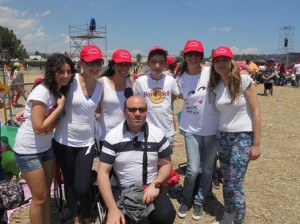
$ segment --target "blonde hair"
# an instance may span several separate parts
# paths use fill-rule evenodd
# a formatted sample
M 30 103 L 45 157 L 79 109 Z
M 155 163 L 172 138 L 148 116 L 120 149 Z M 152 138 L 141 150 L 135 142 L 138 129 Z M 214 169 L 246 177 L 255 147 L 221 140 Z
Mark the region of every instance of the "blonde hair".
M 232 59 L 231 60 L 231 68 L 227 81 L 227 87 L 231 97 L 231 102 L 228 104 L 230 104 L 234 103 L 239 95 L 240 91 L 241 80 L 240 73 L 237 63 Z M 220 74 L 215 71 L 214 66 L 214 59 L 212 62 L 210 78 L 209 83 L 210 92 L 214 90 L 219 82 L 221 81 Z

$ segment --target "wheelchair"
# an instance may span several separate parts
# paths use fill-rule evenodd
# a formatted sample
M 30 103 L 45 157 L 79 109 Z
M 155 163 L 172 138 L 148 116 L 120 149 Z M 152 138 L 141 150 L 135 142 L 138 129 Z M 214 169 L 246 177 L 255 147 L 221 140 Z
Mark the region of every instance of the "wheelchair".
M 65 199 L 66 192 L 65 191 L 62 174 L 58 161 L 56 161 L 55 174 L 53 182 L 53 189 L 54 193 L 55 205 L 59 214 L 61 223 L 63 223 L 67 220 L 72 218 L 71 216 L 67 216 L 67 217 L 63 214 L 64 209 L 68 209 L 68 206 Z M 98 189 L 97 182 L 97 173 L 95 170 L 91 170 L 91 176 L 90 191 L 93 199 L 92 206 L 92 216 L 96 217 L 95 223 L 105 224 L 106 222 L 106 218 L 107 210 L 105 206 L 104 202 Z M 97 220 L 98 218 L 98 222 L 96 222 Z

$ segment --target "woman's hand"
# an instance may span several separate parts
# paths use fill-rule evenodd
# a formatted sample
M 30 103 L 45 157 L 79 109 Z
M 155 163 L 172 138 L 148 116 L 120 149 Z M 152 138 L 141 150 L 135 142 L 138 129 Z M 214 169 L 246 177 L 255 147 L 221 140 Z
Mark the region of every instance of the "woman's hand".
M 251 147 L 250 156 L 250 160 L 255 160 L 260 157 L 260 147 L 258 146 L 253 146 Z
M 22 111 L 20 111 L 20 112 L 16 114 L 16 120 L 20 122 L 24 122 L 25 120 L 24 114 L 24 110 Z
M 61 110 L 62 111 L 64 107 L 65 103 L 65 96 L 63 95 L 61 95 L 60 98 L 57 99 L 57 108 Z

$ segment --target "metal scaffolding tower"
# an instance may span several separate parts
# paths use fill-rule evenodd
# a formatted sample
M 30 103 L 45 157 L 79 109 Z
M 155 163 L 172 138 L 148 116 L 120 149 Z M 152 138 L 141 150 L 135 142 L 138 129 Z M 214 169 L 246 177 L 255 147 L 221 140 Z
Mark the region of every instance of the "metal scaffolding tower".
M 278 53 L 280 53 L 287 54 L 287 53 L 292 51 L 293 49 L 294 38 L 295 28 L 291 26 L 280 27 L 279 38 Z
M 85 24 L 87 25 L 81 25 L 69 26 L 70 48 L 70 56 L 73 60 L 78 61 L 80 52 L 83 46 L 91 44 L 99 46 L 105 53 L 104 57 L 105 57 L 107 62 L 107 36 L 106 26 L 95 26 L 92 30 L 90 24 Z M 104 42 L 105 48 L 104 50 L 101 46 Z

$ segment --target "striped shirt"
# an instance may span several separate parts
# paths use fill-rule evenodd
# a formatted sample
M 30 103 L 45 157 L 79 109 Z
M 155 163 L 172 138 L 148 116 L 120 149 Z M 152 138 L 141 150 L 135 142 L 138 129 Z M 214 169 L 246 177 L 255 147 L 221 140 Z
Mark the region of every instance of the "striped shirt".
M 103 145 L 100 157 L 100 161 L 109 164 L 111 164 L 119 179 L 121 186 L 125 188 L 133 185 L 140 186 L 143 184 L 142 178 L 143 166 L 143 161 L 144 143 L 145 139 L 143 130 L 136 134 L 129 131 L 126 122 L 124 122 L 111 130 L 106 136 Z M 147 164 L 147 168 L 148 174 L 147 179 L 147 183 L 151 183 L 157 175 L 158 167 L 158 159 L 163 159 L 168 157 L 172 154 L 172 150 L 162 130 L 149 123 L 148 126 L 148 131 L 147 156 L 148 157 Z

